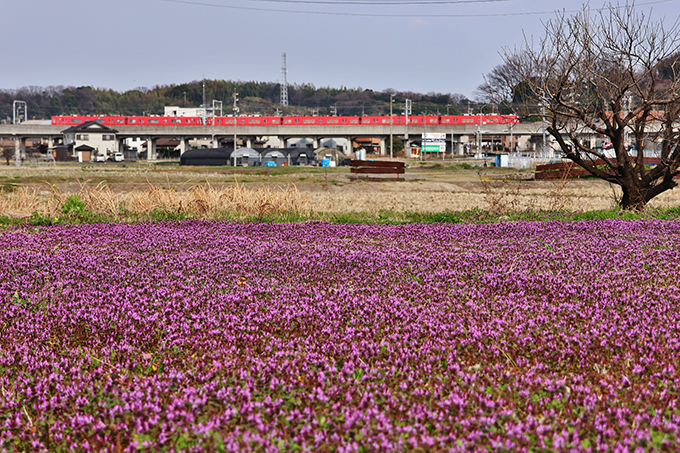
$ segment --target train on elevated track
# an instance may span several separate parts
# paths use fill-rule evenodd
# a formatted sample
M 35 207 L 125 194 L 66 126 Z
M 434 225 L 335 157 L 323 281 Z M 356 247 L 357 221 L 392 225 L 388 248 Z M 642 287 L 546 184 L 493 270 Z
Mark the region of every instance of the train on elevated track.
M 237 126 L 325 126 L 365 125 L 390 125 L 390 116 L 239 116 L 235 118 L 230 116 L 184 117 L 154 116 L 79 116 L 52 116 L 52 125 L 76 126 L 87 122 L 94 121 L 110 127 L 126 126 L 234 126 L 235 119 Z M 408 124 L 418 125 L 449 126 L 490 124 L 515 124 L 519 123 L 517 115 L 495 115 L 414 115 L 408 117 Z M 393 125 L 405 125 L 407 120 L 405 116 L 393 116 Z

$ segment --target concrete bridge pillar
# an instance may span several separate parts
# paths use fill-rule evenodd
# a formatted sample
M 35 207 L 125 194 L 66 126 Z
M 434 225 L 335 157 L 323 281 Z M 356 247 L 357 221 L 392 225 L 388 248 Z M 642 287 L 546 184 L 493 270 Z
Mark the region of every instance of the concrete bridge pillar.
M 380 155 L 383 156 L 387 154 L 386 142 L 386 138 L 385 137 L 381 137 L 380 140 Z
M 353 153 L 352 137 L 350 136 L 351 137 L 347 137 L 347 145 L 345 151 L 344 150 L 345 155 L 349 155 Z
M 464 153 L 464 148 L 462 145 L 462 136 L 458 135 L 452 135 L 452 139 L 453 145 L 452 154 L 459 155 L 463 155 Z
M 212 148 L 219 148 L 219 139 L 217 136 L 213 135 L 212 136 L 211 142 Z
M 246 147 L 248 148 L 252 148 L 252 137 L 247 137 L 246 140 Z
M 280 147 L 283 148 L 287 148 L 288 146 L 287 142 L 287 138 L 283 137 L 279 137 L 280 143 Z
M 24 160 L 25 160 L 27 156 L 26 151 L 26 147 L 27 139 L 28 138 L 24 137 L 20 139 L 20 143 L 21 159 Z
M 181 136 L 179 145 L 180 151 L 180 156 L 186 152 L 189 148 L 188 139 L 187 137 L 182 137 Z
M 157 156 L 156 142 L 156 138 L 154 137 L 148 137 L 147 142 L 147 160 L 151 161 L 156 160 Z
M 319 137 L 313 137 L 313 141 L 312 146 L 315 150 L 319 148 Z
M 15 137 L 15 144 L 14 161 L 14 165 L 16 166 L 20 166 L 21 164 L 21 140 L 19 137 Z

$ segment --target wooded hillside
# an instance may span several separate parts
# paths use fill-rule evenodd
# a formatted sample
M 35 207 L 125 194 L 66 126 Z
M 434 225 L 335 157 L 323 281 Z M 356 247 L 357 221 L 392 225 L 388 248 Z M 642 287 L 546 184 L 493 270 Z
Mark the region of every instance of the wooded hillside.
M 65 87 L 61 86 L 41 87 L 31 86 L 13 90 L 0 90 L 0 119 L 12 118 L 12 103 L 15 99 L 27 102 L 29 119 L 43 119 L 62 114 L 139 115 L 148 114 L 163 114 L 163 106 L 174 106 L 199 107 L 203 101 L 203 81 L 194 81 L 186 84 L 157 86 L 152 88 L 139 88 L 121 93 L 110 89 L 87 87 Z M 311 84 L 292 84 L 288 88 L 290 106 L 282 111 L 287 115 L 332 114 L 332 106 L 336 106 L 338 115 L 378 115 L 389 114 L 390 93 L 395 92 L 394 115 L 403 114 L 404 99 L 413 100 L 413 114 L 458 114 L 467 111 L 467 98 L 459 94 L 397 92 L 393 90 L 375 91 L 369 89 L 317 87 Z M 239 106 L 241 114 L 274 115 L 279 108 L 280 84 L 271 82 L 250 82 L 215 80 L 206 80 L 206 103 L 212 105 L 212 99 L 224 101 L 224 115 L 232 113 L 232 97 L 234 92 L 239 93 Z

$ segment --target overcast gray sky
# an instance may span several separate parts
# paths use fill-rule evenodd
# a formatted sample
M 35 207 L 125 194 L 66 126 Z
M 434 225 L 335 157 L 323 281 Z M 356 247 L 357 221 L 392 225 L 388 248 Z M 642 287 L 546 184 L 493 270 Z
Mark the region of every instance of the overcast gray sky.
M 0 88 L 59 85 L 106 87 L 121 91 L 140 87 L 189 82 L 200 78 L 266 81 L 280 80 L 281 54 L 286 51 L 288 59 L 289 82 L 338 87 L 359 87 L 380 90 L 391 88 L 402 91 L 460 93 L 471 97 L 485 74 L 501 61 L 499 51 L 505 46 L 520 44 L 524 34 L 542 36 L 542 23 L 554 16 L 554 10 L 579 10 L 583 2 L 576 0 L 284 0 L 0 0 L 3 22 L 2 69 L 0 73 Z M 636 2 L 638 8 L 671 25 L 678 19 L 680 0 L 654 1 Z M 593 2 L 591 7 L 600 7 L 603 3 Z

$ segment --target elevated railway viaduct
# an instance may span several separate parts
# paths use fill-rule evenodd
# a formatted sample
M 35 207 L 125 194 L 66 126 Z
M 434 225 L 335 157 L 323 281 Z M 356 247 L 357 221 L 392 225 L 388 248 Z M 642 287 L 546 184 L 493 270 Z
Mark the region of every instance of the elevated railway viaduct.
M 250 147 L 255 138 L 266 136 L 278 137 L 285 146 L 289 140 L 303 138 L 312 139 L 314 149 L 318 147 L 320 141 L 329 138 L 342 138 L 350 141 L 355 138 L 380 138 L 381 155 L 387 152 L 390 133 L 404 140 L 407 147 L 412 140 L 419 140 L 423 133 L 441 133 L 446 134 L 448 152 L 455 154 L 463 154 L 463 145 L 481 133 L 485 136 L 512 136 L 517 137 L 540 134 L 540 124 L 487 124 L 480 127 L 476 125 L 394 125 L 355 125 L 285 125 L 194 126 L 137 126 L 123 125 L 115 127 L 116 132 L 115 137 L 121 144 L 128 138 L 138 138 L 147 141 L 149 145 L 147 157 L 150 161 L 156 158 L 156 141 L 160 138 L 176 138 L 180 140 L 180 153 L 189 149 L 188 140 L 199 138 L 209 138 L 217 149 L 221 140 L 236 137 Z M 26 140 L 30 138 L 45 139 L 50 149 L 63 138 L 63 131 L 67 128 L 62 125 L 30 124 L 0 125 L 0 137 L 14 138 L 15 156 L 25 155 Z

